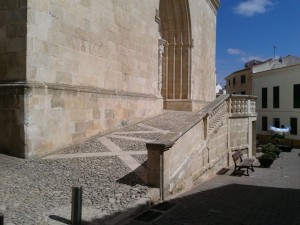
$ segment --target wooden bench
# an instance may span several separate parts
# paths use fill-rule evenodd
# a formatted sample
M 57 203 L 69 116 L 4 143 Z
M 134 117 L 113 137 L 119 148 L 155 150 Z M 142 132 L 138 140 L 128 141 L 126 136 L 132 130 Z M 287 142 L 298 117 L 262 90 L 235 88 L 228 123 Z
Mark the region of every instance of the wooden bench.
M 237 151 L 232 155 L 235 166 L 233 174 L 236 174 L 237 169 L 238 171 L 242 168 L 247 168 L 247 175 L 245 176 L 249 176 L 249 174 L 248 170 L 250 169 L 254 172 L 253 164 L 254 160 L 249 158 L 243 159 L 242 156 L 243 155 L 241 151 Z

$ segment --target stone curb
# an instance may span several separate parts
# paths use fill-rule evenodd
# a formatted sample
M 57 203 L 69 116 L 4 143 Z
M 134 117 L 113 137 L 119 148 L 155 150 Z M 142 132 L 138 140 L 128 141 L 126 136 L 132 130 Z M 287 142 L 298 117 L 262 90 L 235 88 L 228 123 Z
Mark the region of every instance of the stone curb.
M 140 199 L 131 206 L 133 207 L 126 209 L 126 211 L 125 212 L 120 214 L 105 222 L 105 225 L 120 225 L 127 224 L 125 223 L 129 221 L 127 220 L 137 215 L 143 211 L 149 208 L 150 208 L 150 206 L 159 201 L 159 189 L 157 188 L 152 188 L 146 195 L 145 197 Z

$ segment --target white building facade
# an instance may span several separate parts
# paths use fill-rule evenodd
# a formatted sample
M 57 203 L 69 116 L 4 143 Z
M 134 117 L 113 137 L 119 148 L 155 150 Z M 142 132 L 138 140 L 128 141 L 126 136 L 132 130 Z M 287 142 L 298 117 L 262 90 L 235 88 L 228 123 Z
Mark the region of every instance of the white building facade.
M 285 141 L 289 144 L 300 147 L 300 64 L 279 68 L 263 71 L 259 71 L 259 68 L 253 70 L 253 94 L 258 96 L 256 111 L 257 109 L 257 134 L 259 139 L 268 135 L 268 126 L 282 127 L 286 125 L 291 127 L 291 132 L 285 135 Z

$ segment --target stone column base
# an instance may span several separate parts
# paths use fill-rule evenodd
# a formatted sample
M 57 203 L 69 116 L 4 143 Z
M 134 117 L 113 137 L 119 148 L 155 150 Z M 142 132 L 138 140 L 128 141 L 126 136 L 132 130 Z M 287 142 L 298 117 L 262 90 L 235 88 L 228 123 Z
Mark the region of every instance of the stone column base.
M 165 110 L 186 111 L 198 111 L 205 107 L 211 101 L 194 100 L 176 99 L 166 99 L 165 101 L 164 99 L 164 104 L 163 106 Z
M 36 158 L 51 154 L 66 146 L 86 140 L 92 136 L 125 126 L 160 114 L 162 110 L 162 99 L 154 95 L 102 89 L 93 87 L 84 87 L 58 84 L 42 83 L 19 82 L 19 83 L 0 84 L 0 152 L 22 158 Z

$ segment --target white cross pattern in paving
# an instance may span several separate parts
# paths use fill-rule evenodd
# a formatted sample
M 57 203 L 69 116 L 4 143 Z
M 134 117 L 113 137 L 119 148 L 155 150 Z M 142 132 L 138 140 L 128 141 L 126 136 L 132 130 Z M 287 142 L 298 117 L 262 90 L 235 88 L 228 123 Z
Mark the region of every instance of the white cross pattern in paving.
M 147 151 L 125 151 L 107 137 L 122 139 L 130 141 L 138 141 L 146 143 L 154 141 L 155 140 L 134 137 L 130 136 L 126 136 L 124 135 L 137 134 L 156 134 L 154 133 L 166 134 L 170 131 L 166 130 L 163 130 L 141 123 L 138 124 L 139 127 L 148 129 L 148 131 L 130 131 L 114 132 L 105 136 L 98 138 L 98 139 L 104 146 L 110 150 L 110 152 L 77 153 L 69 154 L 57 154 L 44 157 L 44 159 L 72 158 L 88 157 L 109 156 L 118 156 L 123 162 L 126 165 L 133 171 L 142 179 L 145 181 L 146 179 L 145 174 L 146 176 L 146 170 L 144 166 L 134 158 L 133 159 L 132 155 L 143 155 L 147 154 Z

